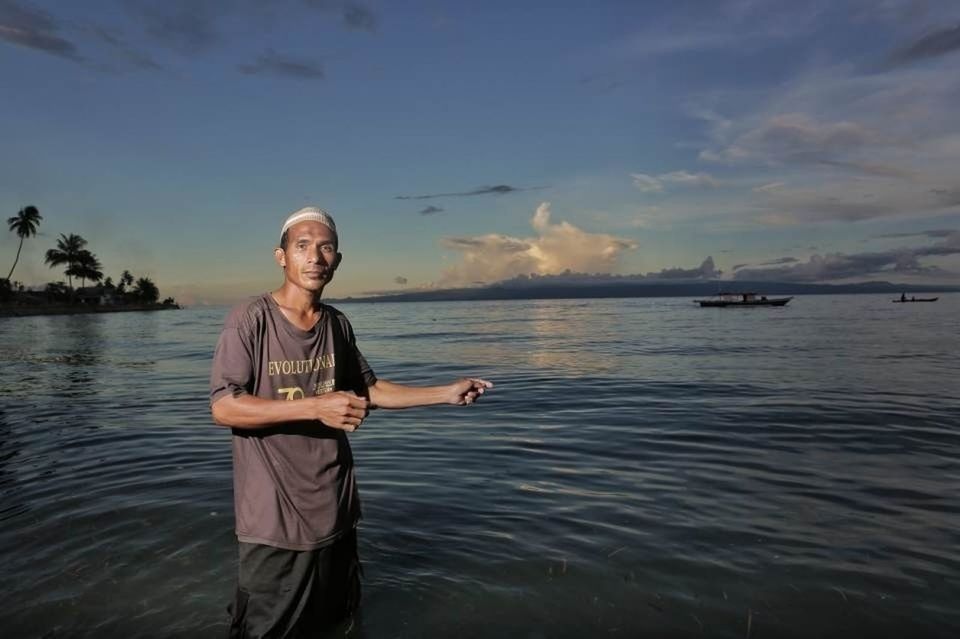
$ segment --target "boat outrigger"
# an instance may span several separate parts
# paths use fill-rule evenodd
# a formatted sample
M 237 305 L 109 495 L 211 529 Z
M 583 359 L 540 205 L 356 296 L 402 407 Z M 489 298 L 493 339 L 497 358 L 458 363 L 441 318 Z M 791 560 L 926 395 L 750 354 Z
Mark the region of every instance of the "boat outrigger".
M 785 306 L 793 297 L 772 298 L 754 293 L 738 293 L 722 292 L 709 299 L 699 299 L 693 301 L 703 307 L 716 307 L 769 306 Z

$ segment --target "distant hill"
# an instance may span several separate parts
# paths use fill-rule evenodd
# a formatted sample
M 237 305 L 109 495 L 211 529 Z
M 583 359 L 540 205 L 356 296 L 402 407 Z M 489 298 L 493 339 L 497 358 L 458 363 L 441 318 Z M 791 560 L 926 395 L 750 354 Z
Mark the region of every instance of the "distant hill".
M 763 281 L 706 281 L 698 280 L 676 281 L 619 281 L 613 277 L 594 281 L 584 278 L 574 281 L 570 278 L 553 281 L 549 278 L 519 278 L 481 287 L 410 291 L 361 297 L 350 297 L 330 300 L 334 302 L 400 302 L 541 299 L 614 298 L 625 297 L 697 297 L 714 295 L 720 290 L 738 292 L 753 292 L 765 295 L 877 294 L 958 292 L 960 286 L 907 285 L 880 281 L 844 284 L 786 283 Z

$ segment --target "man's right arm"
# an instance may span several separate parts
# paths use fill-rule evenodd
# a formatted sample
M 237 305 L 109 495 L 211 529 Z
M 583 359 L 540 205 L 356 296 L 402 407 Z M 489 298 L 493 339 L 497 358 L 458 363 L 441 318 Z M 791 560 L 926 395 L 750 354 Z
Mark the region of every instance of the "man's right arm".
M 270 427 L 286 422 L 317 420 L 330 427 L 352 432 L 358 428 L 368 413 L 368 400 L 348 391 L 335 391 L 318 396 L 292 400 L 277 400 L 260 398 L 247 394 L 225 395 L 216 400 L 212 405 L 211 410 L 214 421 L 221 426 L 243 429 L 254 429 Z

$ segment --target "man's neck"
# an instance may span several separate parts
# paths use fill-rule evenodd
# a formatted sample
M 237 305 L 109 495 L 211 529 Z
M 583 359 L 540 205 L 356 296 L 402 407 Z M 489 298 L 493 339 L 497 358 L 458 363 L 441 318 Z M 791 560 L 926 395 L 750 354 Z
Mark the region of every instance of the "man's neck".
M 315 323 L 321 311 L 321 299 L 322 289 L 318 291 L 308 291 L 285 282 L 283 286 L 271 293 L 281 310 L 290 320 L 296 324 L 309 327 Z

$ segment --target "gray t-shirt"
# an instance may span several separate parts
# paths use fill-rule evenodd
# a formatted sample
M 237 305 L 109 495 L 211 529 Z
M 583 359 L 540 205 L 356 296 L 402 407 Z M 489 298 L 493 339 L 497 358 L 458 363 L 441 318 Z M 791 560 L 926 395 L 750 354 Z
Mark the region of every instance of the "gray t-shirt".
M 263 544 L 293 550 L 310 550 L 325 546 L 356 525 L 361 515 L 351 450 L 346 433 L 314 421 L 297 421 L 259 429 L 233 429 L 234 498 L 237 537 L 240 541 Z M 226 319 L 214 354 L 210 384 L 210 404 L 227 395 L 250 395 L 267 399 L 295 400 L 336 390 L 351 390 L 362 396 L 377 378 L 356 346 L 352 327 L 342 312 L 324 304 L 322 317 L 310 331 L 302 330 L 288 321 L 269 292 L 232 309 Z

